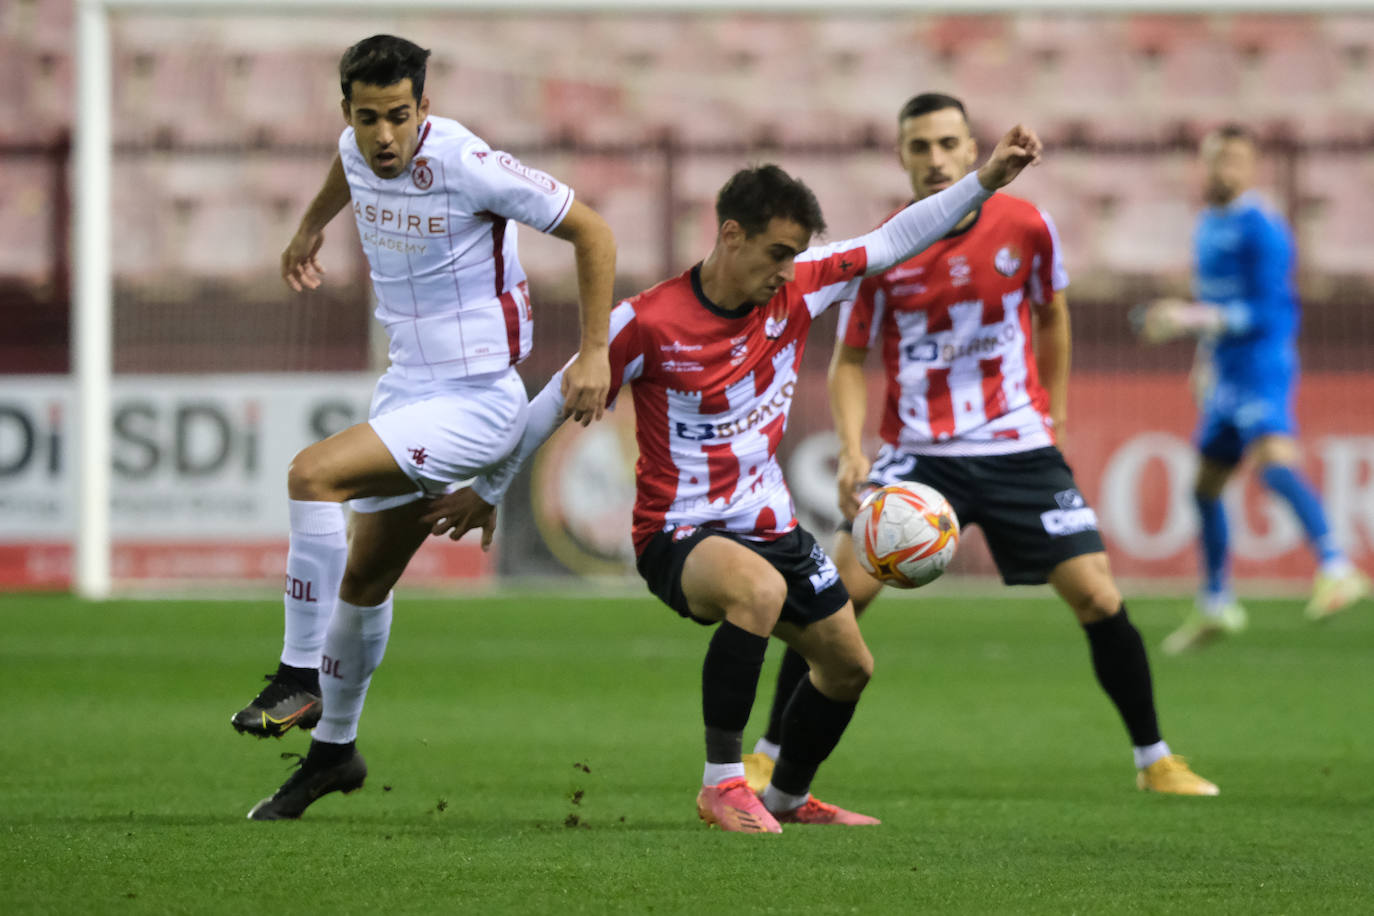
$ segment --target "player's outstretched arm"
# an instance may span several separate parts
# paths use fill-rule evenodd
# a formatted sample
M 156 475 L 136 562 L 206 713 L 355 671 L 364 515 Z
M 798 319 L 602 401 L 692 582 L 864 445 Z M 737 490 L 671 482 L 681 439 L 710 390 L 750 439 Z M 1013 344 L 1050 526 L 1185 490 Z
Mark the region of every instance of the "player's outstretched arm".
M 1028 128 L 1018 125 L 1003 137 L 984 166 L 975 173 L 967 175 L 946 189 L 910 204 L 878 228 L 854 241 L 864 247 L 866 252 L 865 276 L 874 276 L 912 257 L 944 236 L 968 213 L 990 197 L 995 190 L 1011 182 L 1026 166 L 1038 161 L 1042 152 L 1039 138 Z M 851 243 L 839 243 L 841 248 Z
M 1000 140 L 987 161 L 977 172 L 979 181 L 987 190 L 995 190 L 1009 184 L 1025 167 L 1039 162 L 1043 151 L 1041 142 L 1033 130 L 1019 123 L 1007 132 Z
M 578 354 L 563 372 L 563 394 L 569 413 L 574 420 L 585 426 L 602 417 L 610 384 L 608 328 L 613 299 L 616 245 L 612 231 L 601 216 L 581 202 L 574 201 L 568 213 L 552 234 L 574 244 L 579 288 L 581 343 Z
M 1212 337 L 1221 333 L 1226 327 L 1226 316 L 1222 307 L 1205 303 L 1192 302 L 1175 298 L 1163 298 L 1144 306 L 1140 306 L 1132 310 L 1130 319 L 1134 329 L 1143 342 L 1150 344 L 1158 344 L 1184 337 Z
M 1195 302 L 1174 298 L 1164 298 L 1132 310 L 1131 321 L 1141 339 L 1148 343 L 1160 343 L 1182 337 L 1194 337 L 1205 341 L 1223 337 L 1235 338 L 1262 332 L 1278 322 L 1287 323 L 1293 307 L 1291 298 L 1286 294 L 1292 262 L 1290 247 L 1284 232 L 1257 218 L 1243 227 L 1242 250 L 1251 268 L 1245 285 L 1245 294 L 1224 302 Z
M 324 239 L 323 229 L 348 203 L 351 197 L 341 159 L 337 152 L 321 188 L 307 209 L 295 234 L 282 254 L 281 273 L 284 280 L 296 292 L 320 287 L 325 269 L 318 263 L 317 256 Z

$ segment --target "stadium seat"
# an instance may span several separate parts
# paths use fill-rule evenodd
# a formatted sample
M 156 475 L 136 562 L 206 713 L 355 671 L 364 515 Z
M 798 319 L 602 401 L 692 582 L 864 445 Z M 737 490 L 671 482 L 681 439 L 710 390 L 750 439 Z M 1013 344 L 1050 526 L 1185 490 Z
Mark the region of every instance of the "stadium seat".
M 172 49 L 118 49 L 116 53 L 113 111 L 116 140 L 138 144 L 168 145 L 174 142 L 194 144 L 236 142 L 242 138 L 232 127 L 224 124 L 224 68 L 204 66 L 205 58 L 215 56 L 212 48 L 189 44 Z M 176 104 L 167 104 L 167 99 L 176 99 Z
M 622 115 L 624 103 L 621 86 L 611 83 L 601 83 L 585 80 L 550 77 L 538 81 L 539 106 L 538 120 L 548 134 L 558 137 L 569 137 L 581 142 L 592 142 L 624 139 L 620 134 L 628 132 Z
M 1051 123 L 1072 120 L 1094 122 L 1117 109 L 1130 109 L 1129 94 L 1133 86 L 1131 60 L 1121 47 L 1123 29 L 1119 23 L 1078 17 L 1037 16 L 1018 19 L 1012 46 L 1019 48 L 1018 64 L 1027 69 L 1030 91 L 1026 101 L 1038 117 L 1050 117 Z
M 239 54 L 234 57 L 225 78 L 223 114 L 229 121 L 228 129 L 251 142 L 266 142 L 289 145 L 322 143 L 334 139 L 343 125 L 337 104 L 340 94 L 337 84 L 337 53 L 324 54 L 298 50 L 274 51 L 267 50 L 254 54 Z
M 1363 155 L 1316 154 L 1302 161 L 1299 170 L 1299 184 L 1303 201 L 1300 241 L 1300 261 L 1304 270 L 1345 274 L 1367 274 L 1369 270 L 1369 221 L 1368 202 L 1374 194 L 1374 170 Z
M 56 180 L 56 164 L 42 159 L 27 157 L 23 159 L 8 159 L 0 170 L 0 275 L 25 278 L 34 281 L 47 280 L 55 256 L 49 245 L 53 235 L 54 204 L 53 193 Z
M 30 48 L 70 54 L 74 47 L 75 23 L 75 4 L 53 0 L 29 0 L 29 2 L 11 2 L 6 17 L 5 31 Z

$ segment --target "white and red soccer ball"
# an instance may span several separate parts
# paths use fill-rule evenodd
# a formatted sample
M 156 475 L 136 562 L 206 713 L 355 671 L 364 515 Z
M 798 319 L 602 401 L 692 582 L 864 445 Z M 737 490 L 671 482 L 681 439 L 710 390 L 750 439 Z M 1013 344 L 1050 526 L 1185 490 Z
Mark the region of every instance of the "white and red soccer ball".
M 934 488 L 920 483 L 905 482 L 873 490 L 862 502 L 853 522 L 854 545 L 860 563 L 867 572 L 882 582 L 900 588 L 914 588 L 929 583 L 941 575 L 956 553 L 959 537 L 959 523 L 947 499 Z

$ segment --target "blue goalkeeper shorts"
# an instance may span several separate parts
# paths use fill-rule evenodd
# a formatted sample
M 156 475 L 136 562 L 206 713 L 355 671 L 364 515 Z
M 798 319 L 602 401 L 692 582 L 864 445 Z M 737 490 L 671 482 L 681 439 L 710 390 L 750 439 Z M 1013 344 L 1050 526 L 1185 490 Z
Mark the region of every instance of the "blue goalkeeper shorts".
M 1203 457 L 1220 464 L 1231 466 L 1237 465 L 1252 442 L 1267 435 L 1293 436 L 1297 430 L 1288 398 L 1260 397 L 1240 397 L 1231 404 L 1209 404 L 1200 421 L 1195 438 L 1196 446 Z

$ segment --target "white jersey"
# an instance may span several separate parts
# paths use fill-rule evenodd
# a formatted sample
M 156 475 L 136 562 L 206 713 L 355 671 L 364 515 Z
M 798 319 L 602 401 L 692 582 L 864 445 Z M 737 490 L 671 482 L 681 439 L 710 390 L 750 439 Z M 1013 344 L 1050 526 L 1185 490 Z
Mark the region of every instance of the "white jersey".
M 391 372 L 420 380 L 464 377 L 498 371 L 525 359 L 532 345 L 532 318 L 525 273 L 518 261 L 515 220 L 547 233 L 558 226 L 573 203 L 573 190 L 550 176 L 525 166 L 508 153 L 494 150 L 457 121 L 430 116 L 420 128 L 419 146 L 407 170 L 390 180 L 374 174 L 358 149 L 353 128 L 346 128 L 339 138 L 339 152 L 350 189 L 354 214 L 378 301 L 375 315 L 389 333 Z

